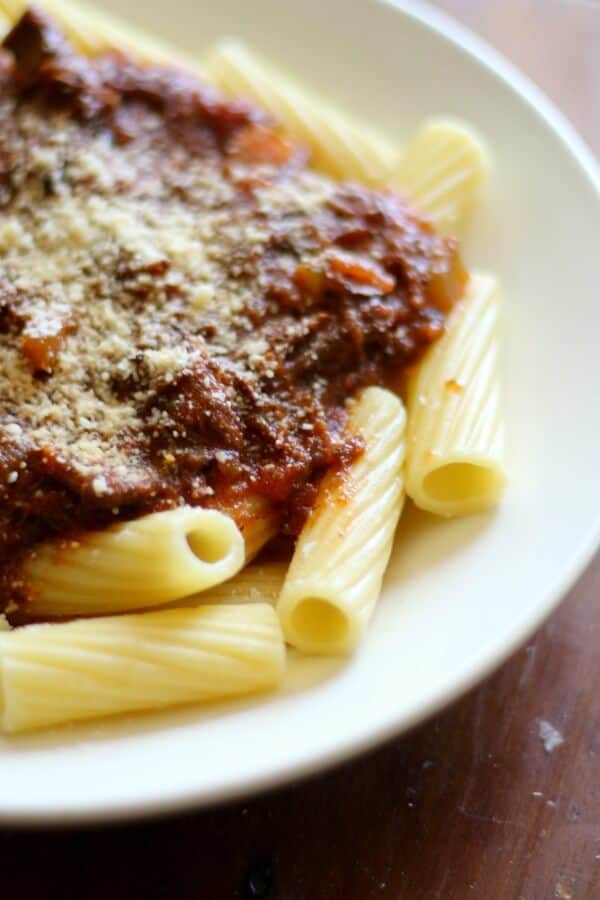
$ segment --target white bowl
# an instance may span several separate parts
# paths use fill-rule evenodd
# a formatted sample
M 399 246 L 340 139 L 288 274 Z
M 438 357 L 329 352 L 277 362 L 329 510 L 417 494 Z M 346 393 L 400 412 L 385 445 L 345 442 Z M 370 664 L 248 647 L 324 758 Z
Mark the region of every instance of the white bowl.
M 595 161 L 566 121 L 531 84 L 482 42 L 431 8 L 416 4 L 337 0 L 310 0 L 292 4 L 274 0 L 180 0 L 175 11 L 159 0 L 128 3 L 131 18 L 198 52 L 224 34 L 238 34 L 323 93 L 400 140 L 426 115 L 447 113 L 474 123 L 491 145 L 496 160 L 491 189 L 473 227 L 466 253 L 468 263 L 499 273 L 506 298 L 506 396 L 512 478 L 507 498 L 496 514 L 447 523 L 411 512 L 402 525 L 381 602 L 364 646 L 347 664 L 293 661 L 285 693 L 244 703 L 134 717 L 0 742 L 0 818 L 6 821 L 62 821 L 108 818 L 209 803 L 270 786 L 329 765 L 414 725 L 481 679 L 510 654 L 543 621 L 589 559 L 599 537 L 600 353 L 600 208 Z

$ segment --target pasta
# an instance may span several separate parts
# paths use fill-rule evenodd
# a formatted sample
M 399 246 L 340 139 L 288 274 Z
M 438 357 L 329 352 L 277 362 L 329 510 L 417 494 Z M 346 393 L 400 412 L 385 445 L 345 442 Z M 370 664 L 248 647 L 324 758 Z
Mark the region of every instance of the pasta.
M 187 602 L 196 604 L 240 604 L 269 603 L 274 607 L 279 596 L 288 566 L 286 562 L 271 561 L 262 563 L 253 563 L 245 567 L 234 577 L 190 598 Z
M 499 300 L 495 278 L 483 275 L 472 275 L 465 298 L 452 312 L 448 321 L 446 335 L 430 350 L 412 378 L 408 391 L 407 463 L 406 492 L 419 507 L 439 515 L 454 516 L 479 512 L 497 503 L 505 486 L 504 441 L 498 361 L 498 330 Z
M 45 18 L 16 0 L 0 0 L 0 29 L 16 25 L 3 44 L 28 78 L 13 78 L 7 61 L 0 116 L 15 116 L 16 127 L 0 135 L 14 156 L 15 190 L 0 224 L 0 285 L 19 283 L 1 310 L 9 324 L 0 337 L 0 554 L 21 553 L 0 577 L 0 730 L 18 732 L 93 717 L 229 697 L 277 687 L 284 673 L 286 643 L 306 654 L 347 654 L 357 647 L 374 613 L 406 494 L 420 508 L 445 517 L 478 512 L 498 503 L 506 483 L 498 347 L 499 293 L 493 276 L 465 274 L 452 237 L 466 227 L 490 166 L 487 148 L 467 125 L 447 119 L 428 120 L 401 150 L 296 84 L 237 40 L 222 40 L 201 62 L 104 14 L 66 0 L 45 0 L 43 5 L 82 56 L 76 58 Z M 297 535 L 290 563 L 255 560 L 272 537 Z M 178 65 L 223 90 L 155 72 L 148 77 L 147 63 Z M 307 167 L 288 136 L 311 151 L 311 171 Z M 61 304 L 53 304 L 52 281 L 60 283 Z M 29 55 L 32 36 L 46 49 Z M 93 59 L 106 50 L 118 50 L 108 61 Z M 97 531 L 110 511 L 116 524 Z M 11 148 L 23 112 L 22 139 Z M 159 510 L 128 520 L 137 508 Z M 273 125 L 251 101 L 278 120 Z
M 244 544 L 239 531 L 231 518 L 216 510 L 182 507 L 177 509 L 151 514 L 135 520 L 118 524 L 104 531 L 87 534 L 79 540 L 46 545 L 37 550 L 25 565 L 25 576 L 33 586 L 25 608 L 31 616 L 84 616 L 160 605 L 208 588 L 231 577 L 244 563 Z
M 438 229 L 455 234 L 463 229 L 479 194 L 489 168 L 488 154 L 480 138 L 469 128 L 459 122 L 443 119 L 432 119 L 423 125 L 404 149 L 392 175 L 391 182 L 402 191 L 417 209 L 428 216 Z
M 221 499 L 219 508 L 222 512 L 230 516 L 237 524 L 244 540 L 245 556 L 246 563 L 250 562 L 279 530 L 280 516 L 275 507 L 259 495 L 248 494 L 230 501 L 227 497 Z
M 15 732 L 61 724 L 79 719 L 234 696 L 276 687 L 284 673 L 285 653 L 280 627 L 272 606 L 261 603 L 234 606 L 205 606 L 194 609 L 176 609 L 60 624 L 32 625 L 0 635 L 0 720 L 5 731 Z
M 360 639 L 373 612 L 389 557 L 394 533 L 402 508 L 404 497 L 403 481 L 405 412 L 400 398 L 383 389 L 371 388 L 364 391 L 351 413 L 349 428 L 361 435 L 365 443 L 364 453 L 341 477 L 332 472 L 323 482 L 309 518 L 299 537 L 277 606 L 286 638 L 290 644 L 307 653 L 340 653 L 353 649 Z
M 78 2 L 74 3 L 69 0 L 43 0 L 43 6 L 65 30 L 70 39 L 81 52 L 91 55 L 95 55 L 107 49 L 124 50 L 143 62 L 161 62 L 172 65 L 174 63 L 205 78 L 202 67 L 197 60 L 128 24 L 124 25 L 119 20 L 108 13 Z M 16 21 L 29 4 L 24 0 L 0 0 L 0 14 L 4 14 L 12 22 Z
M 207 72 L 221 88 L 233 95 L 250 96 L 279 118 L 291 135 L 308 145 L 312 152 L 312 163 L 314 167 L 340 179 L 360 179 L 369 183 L 382 184 L 388 178 L 396 153 L 385 140 L 341 115 L 337 110 L 313 98 L 304 90 L 263 61 L 239 41 L 226 40 L 219 43 L 206 61 Z
M 256 515 L 246 526 L 243 532 L 245 543 L 245 557 L 247 562 L 251 561 L 278 531 L 278 518 L 275 512 L 271 510 L 261 515 L 258 511 Z

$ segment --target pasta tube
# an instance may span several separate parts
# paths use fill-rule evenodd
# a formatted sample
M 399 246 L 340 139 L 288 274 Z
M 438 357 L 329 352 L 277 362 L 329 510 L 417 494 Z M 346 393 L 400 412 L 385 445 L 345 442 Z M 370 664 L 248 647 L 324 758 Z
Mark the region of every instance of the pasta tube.
M 215 507 L 235 521 L 243 537 L 245 548 L 245 558 L 247 563 L 251 561 L 269 541 L 273 537 L 278 533 L 281 516 L 271 502 L 257 494 L 225 490 L 217 495 Z
M 265 602 L 274 606 L 279 596 L 288 565 L 283 562 L 271 562 L 262 564 L 255 563 L 245 567 L 233 578 L 217 585 L 191 598 L 190 602 L 206 604 L 233 604 Z
M 275 513 L 271 512 L 265 515 L 258 515 L 253 520 L 248 522 L 241 528 L 244 539 L 246 559 L 247 562 L 251 561 L 278 531 L 279 517 Z
M 80 52 L 92 56 L 108 49 L 125 51 L 142 62 L 155 63 L 176 64 L 200 76 L 204 74 L 200 63 L 194 58 L 156 38 L 108 13 L 78 2 L 73 4 L 67 0 L 44 0 L 36 4 L 53 17 Z M 30 4 L 25 0 L 0 0 L 0 11 L 14 24 Z
M 396 153 L 386 140 L 342 115 L 334 108 L 311 96 L 302 88 L 263 61 L 239 41 L 229 39 L 219 42 L 205 63 L 210 77 L 228 94 L 249 96 L 279 119 L 292 136 L 309 147 L 312 152 L 312 163 L 315 168 L 339 179 L 356 179 L 372 183 L 386 183 Z
M 232 577 L 244 563 L 244 544 L 241 534 L 232 519 L 219 511 L 188 507 L 181 508 L 155 513 L 96 532 L 86 534 L 80 540 L 44 545 L 35 551 L 24 565 L 24 573 L 29 589 L 29 598 L 23 609 L 26 614 L 39 617 L 92 615 L 160 605 L 203 590 Z
M 489 168 L 488 154 L 481 140 L 472 130 L 461 123 L 444 119 L 436 119 L 425 123 L 417 132 L 402 154 L 391 179 L 394 186 L 399 188 L 411 203 L 422 213 L 430 218 L 436 227 L 442 231 L 458 233 L 464 226 L 477 198 Z
M 251 561 L 278 531 L 280 520 L 280 514 L 276 511 L 271 503 L 258 495 L 252 494 L 243 494 L 230 497 L 226 494 L 218 499 L 218 508 L 228 515 L 236 522 L 244 540 L 246 562 Z
M 234 696 L 275 687 L 282 679 L 286 653 L 279 623 L 272 607 L 264 603 L 250 605 L 166 610 L 94 620 L 84 620 L 58 624 L 33 625 L 0 634 L 0 720 L 3 730 L 14 732 L 44 727 L 80 719 Z
M 362 393 L 350 415 L 349 429 L 362 435 L 365 443 L 364 453 L 341 475 L 330 472 L 321 485 L 314 508 L 300 535 L 277 607 L 287 641 L 306 653 L 341 653 L 353 649 L 360 639 L 370 619 L 380 592 L 383 575 L 390 555 L 393 537 L 404 501 L 403 479 L 405 412 L 401 400 L 390 392 L 379 388 L 369 388 Z
M 504 439 L 498 364 L 498 333 L 499 301 L 496 281 L 492 276 L 472 275 L 464 299 L 450 314 L 445 335 L 431 347 L 410 380 L 408 391 L 407 463 L 406 492 L 420 508 L 445 516 L 465 515 L 486 509 L 499 500 L 506 482 L 503 457 Z

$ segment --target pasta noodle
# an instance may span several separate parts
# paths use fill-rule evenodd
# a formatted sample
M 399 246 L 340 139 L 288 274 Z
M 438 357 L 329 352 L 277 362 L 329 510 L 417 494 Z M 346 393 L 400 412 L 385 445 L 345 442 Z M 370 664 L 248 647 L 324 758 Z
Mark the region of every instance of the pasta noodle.
M 265 544 L 277 533 L 279 521 L 278 516 L 272 511 L 263 515 L 258 515 L 242 529 L 245 545 L 246 562 L 250 562 L 260 551 Z
M 204 70 L 197 60 L 181 51 L 155 38 L 107 13 L 80 3 L 72 3 L 67 0 L 44 0 L 39 5 L 49 13 L 64 29 L 69 38 L 80 51 L 89 55 L 95 55 L 107 49 L 113 49 L 126 51 L 142 62 L 175 64 L 204 77 Z M 0 0 L 0 14 L 6 15 L 11 22 L 15 22 L 29 5 L 25 0 Z
M 219 500 L 219 509 L 230 517 L 236 522 L 244 540 L 246 562 L 250 562 L 279 530 L 280 516 L 268 501 L 256 494 L 245 494 L 232 500 L 226 495 Z
M 310 96 L 305 90 L 271 67 L 240 42 L 233 40 L 226 40 L 219 43 L 206 61 L 207 72 L 226 93 L 249 96 L 279 118 L 291 135 L 311 148 L 313 166 L 334 177 L 342 179 L 358 179 L 371 183 L 384 184 L 391 170 L 396 153 L 384 139 L 342 115 L 335 109 Z
M 193 609 L 177 609 L 60 624 L 32 625 L 0 635 L 0 721 L 5 731 L 14 732 L 64 723 L 79 719 L 227 697 L 276 687 L 283 677 L 285 653 L 280 626 L 272 607 L 264 603 L 238 606 L 205 606 Z
M 308 520 L 299 537 L 277 607 L 287 641 L 306 653 L 346 653 L 356 646 L 370 619 L 380 592 L 382 579 L 390 554 L 394 532 L 402 509 L 404 497 L 403 482 L 405 412 L 401 400 L 388 391 L 380 388 L 368 388 L 357 400 L 350 417 L 349 428 L 363 436 L 365 451 L 340 478 L 335 472 L 325 477 Z
M 499 302 L 496 281 L 492 276 L 472 275 L 464 300 L 452 312 L 448 320 L 446 333 L 428 352 L 411 379 L 408 392 L 407 463 L 406 492 L 420 508 L 445 516 L 463 515 L 484 510 L 499 501 L 506 479 L 503 459 L 504 441 L 498 362 L 498 330 Z
M 31 616 L 84 616 L 160 605 L 205 589 L 234 575 L 244 563 L 244 544 L 239 531 L 232 519 L 219 511 L 188 507 L 151 514 L 135 520 L 118 524 L 104 531 L 86 534 L 81 540 L 42 545 L 25 564 L 25 575 L 30 584 L 30 596 L 23 610 Z
M 207 604 L 233 604 L 265 602 L 274 606 L 280 594 L 287 568 L 287 563 L 281 562 L 270 562 L 268 563 L 254 563 L 247 566 L 231 579 L 221 583 L 191 598 L 187 602 Z
M 480 138 L 469 128 L 457 121 L 442 119 L 435 119 L 426 123 L 420 128 L 404 150 L 392 176 L 392 184 L 401 189 L 404 194 L 420 211 L 431 219 L 436 227 L 445 232 L 459 232 L 464 226 L 479 193 L 489 167 L 488 154 Z

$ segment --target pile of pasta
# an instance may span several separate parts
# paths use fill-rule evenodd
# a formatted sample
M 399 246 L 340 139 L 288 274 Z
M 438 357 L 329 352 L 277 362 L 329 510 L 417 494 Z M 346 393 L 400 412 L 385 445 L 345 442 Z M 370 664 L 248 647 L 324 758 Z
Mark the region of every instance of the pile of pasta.
M 33 617 L 58 620 L 0 632 L 0 724 L 6 732 L 38 728 L 84 718 L 221 698 L 277 688 L 284 676 L 287 644 L 307 654 L 348 654 L 359 644 L 375 609 L 406 495 L 420 508 L 441 516 L 458 516 L 486 510 L 499 500 L 506 481 L 498 361 L 499 294 L 494 276 L 472 273 L 463 300 L 451 311 L 444 336 L 432 346 L 410 377 L 404 400 L 385 388 L 368 388 L 349 403 L 349 430 L 361 435 L 366 450 L 341 477 L 331 472 L 320 485 L 316 503 L 298 539 L 290 565 L 251 562 L 275 530 L 258 503 L 241 531 L 229 516 L 214 510 L 180 508 L 120 524 L 63 548 L 42 547 L 26 569 L 34 589 L 27 610 Z M 275 115 L 291 135 L 311 147 L 315 167 L 333 177 L 397 188 L 442 231 L 461 234 L 489 168 L 483 142 L 460 122 L 429 120 L 401 150 L 307 92 L 235 40 L 222 41 L 202 64 L 106 16 L 60 0 L 49 0 L 44 4 L 80 50 L 91 55 L 111 47 L 125 50 L 141 60 L 165 61 L 190 68 L 231 95 L 249 96 Z M 20 16 L 25 5 L 17 0 L 0 0 L 0 17 L 5 30 Z

